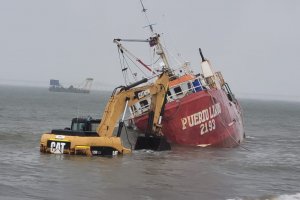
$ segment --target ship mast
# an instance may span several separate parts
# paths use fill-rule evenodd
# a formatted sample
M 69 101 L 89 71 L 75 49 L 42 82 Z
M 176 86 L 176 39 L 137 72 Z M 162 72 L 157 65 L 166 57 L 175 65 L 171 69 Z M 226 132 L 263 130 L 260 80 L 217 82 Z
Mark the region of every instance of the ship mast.
M 154 37 L 150 37 L 149 43 L 150 45 L 150 47 L 156 46 L 156 51 L 157 55 L 159 55 L 163 62 L 164 63 L 163 70 L 167 70 L 169 73 L 169 75 L 173 76 L 172 70 L 167 59 L 165 52 L 164 52 L 162 44 L 160 42 L 160 38 L 159 40 L 160 35 L 156 33 L 154 33 L 153 25 L 156 25 L 151 23 L 147 15 L 147 10 L 144 5 L 142 1 L 143 0 L 140 0 L 140 1 L 142 8 L 142 12 L 143 12 L 148 23 L 148 25 L 144 27 L 149 27 L 151 34 L 155 36 Z
M 154 32 L 153 25 L 155 25 L 156 24 L 151 24 L 148 17 L 146 12 L 147 10 L 144 6 L 142 0 L 140 0 L 140 1 L 142 8 L 142 12 L 144 12 L 148 25 L 144 26 L 144 28 L 149 27 L 151 35 L 153 36 L 148 39 L 123 39 L 117 38 L 119 39 L 114 39 L 113 42 L 116 43 L 122 54 L 126 53 L 136 60 L 139 63 L 149 71 L 153 73 L 154 74 L 156 74 L 149 66 L 142 62 L 143 61 L 132 54 L 132 53 L 121 44 L 121 42 L 145 42 L 149 43 L 150 47 L 154 47 L 155 49 L 156 54 L 159 56 L 163 63 L 162 70 L 163 71 L 167 71 L 169 75 L 170 79 L 174 78 L 174 75 L 172 70 L 170 66 L 166 55 L 164 51 L 164 49 L 161 43 L 160 42 L 160 36 L 159 34 Z
M 156 46 L 156 54 L 159 55 L 162 60 L 164 64 L 163 68 L 164 70 L 168 70 L 170 75 L 171 73 L 173 76 L 172 71 L 172 70 L 167 59 L 165 52 L 164 52 L 162 44 L 160 42 L 160 38 L 159 40 L 160 35 L 156 33 L 153 35 L 155 35 L 154 37 L 150 37 L 150 42 L 149 40 L 150 47 L 155 46 Z

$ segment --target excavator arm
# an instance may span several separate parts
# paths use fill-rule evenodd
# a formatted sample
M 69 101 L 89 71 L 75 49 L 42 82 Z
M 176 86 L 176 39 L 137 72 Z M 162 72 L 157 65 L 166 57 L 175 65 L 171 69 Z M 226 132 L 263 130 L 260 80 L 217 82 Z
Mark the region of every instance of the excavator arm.
M 140 84 L 147 81 L 147 79 L 143 79 L 143 80 L 133 84 L 126 87 L 122 87 L 116 92 L 112 95 L 108 103 L 105 108 L 102 118 L 101 122 L 97 128 L 97 132 L 100 137 L 113 137 L 113 133 L 114 129 L 120 118 L 122 114 L 121 122 L 123 121 L 127 107 L 132 105 L 146 98 L 151 97 L 151 105 L 150 109 L 153 114 L 153 123 L 152 123 L 149 131 L 153 134 L 160 135 L 161 129 L 161 125 L 160 123 L 162 115 L 162 111 L 165 103 L 165 97 L 167 93 L 168 88 L 169 80 L 168 72 L 166 71 L 159 76 L 155 83 L 149 85 L 138 87 L 134 87 Z M 120 133 L 117 134 L 120 136 Z

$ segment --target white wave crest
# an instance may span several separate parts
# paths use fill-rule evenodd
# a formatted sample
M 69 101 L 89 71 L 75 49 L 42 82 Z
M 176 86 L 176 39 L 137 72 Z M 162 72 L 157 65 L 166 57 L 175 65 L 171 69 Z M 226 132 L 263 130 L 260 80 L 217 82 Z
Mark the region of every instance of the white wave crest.
M 289 195 L 287 194 L 276 196 L 269 196 L 267 197 L 265 196 L 257 198 L 239 198 L 239 197 L 232 199 L 226 199 L 229 200 L 300 200 L 300 193 L 295 193 L 297 194 L 293 194 Z
M 300 200 L 300 193 L 296 193 L 298 194 L 290 195 L 281 195 L 274 199 L 275 200 Z

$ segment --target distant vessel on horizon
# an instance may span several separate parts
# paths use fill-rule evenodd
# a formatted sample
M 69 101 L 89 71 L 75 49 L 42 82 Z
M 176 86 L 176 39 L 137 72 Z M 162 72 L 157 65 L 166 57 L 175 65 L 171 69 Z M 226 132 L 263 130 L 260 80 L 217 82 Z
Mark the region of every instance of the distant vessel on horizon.
M 52 92 L 60 92 L 77 93 L 90 93 L 91 85 L 92 87 L 93 78 L 87 78 L 84 83 L 82 87 L 75 87 L 72 85 L 71 85 L 67 88 L 63 87 L 59 82 L 59 80 L 54 79 L 50 79 L 50 84 L 49 91 Z

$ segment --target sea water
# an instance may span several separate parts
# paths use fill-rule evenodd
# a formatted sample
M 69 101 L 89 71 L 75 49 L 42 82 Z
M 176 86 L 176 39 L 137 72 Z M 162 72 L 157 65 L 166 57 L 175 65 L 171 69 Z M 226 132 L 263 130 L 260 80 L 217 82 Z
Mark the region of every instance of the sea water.
M 35 88 L 0 86 L 0 200 L 42 200 L 110 199 L 135 200 L 170 199 L 174 200 L 193 199 L 197 200 L 216 199 L 253 200 L 260 199 L 289 200 L 300 199 L 300 102 L 250 100 L 242 99 L 241 104 L 244 110 L 246 141 L 240 147 L 220 149 L 216 148 L 185 147 L 173 145 L 171 151 L 157 152 L 143 150 L 134 152 L 129 155 L 119 156 L 111 158 L 45 154 L 39 153 L 39 141 L 42 134 L 53 129 L 69 127 L 72 118 L 82 116 L 91 116 L 95 118 L 100 118 L 111 92 L 93 92 L 89 94 L 79 94 L 50 92 L 45 88 Z M 121 133 L 126 144 L 130 146 L 130 140 L 134 139 L 134 130 Z

